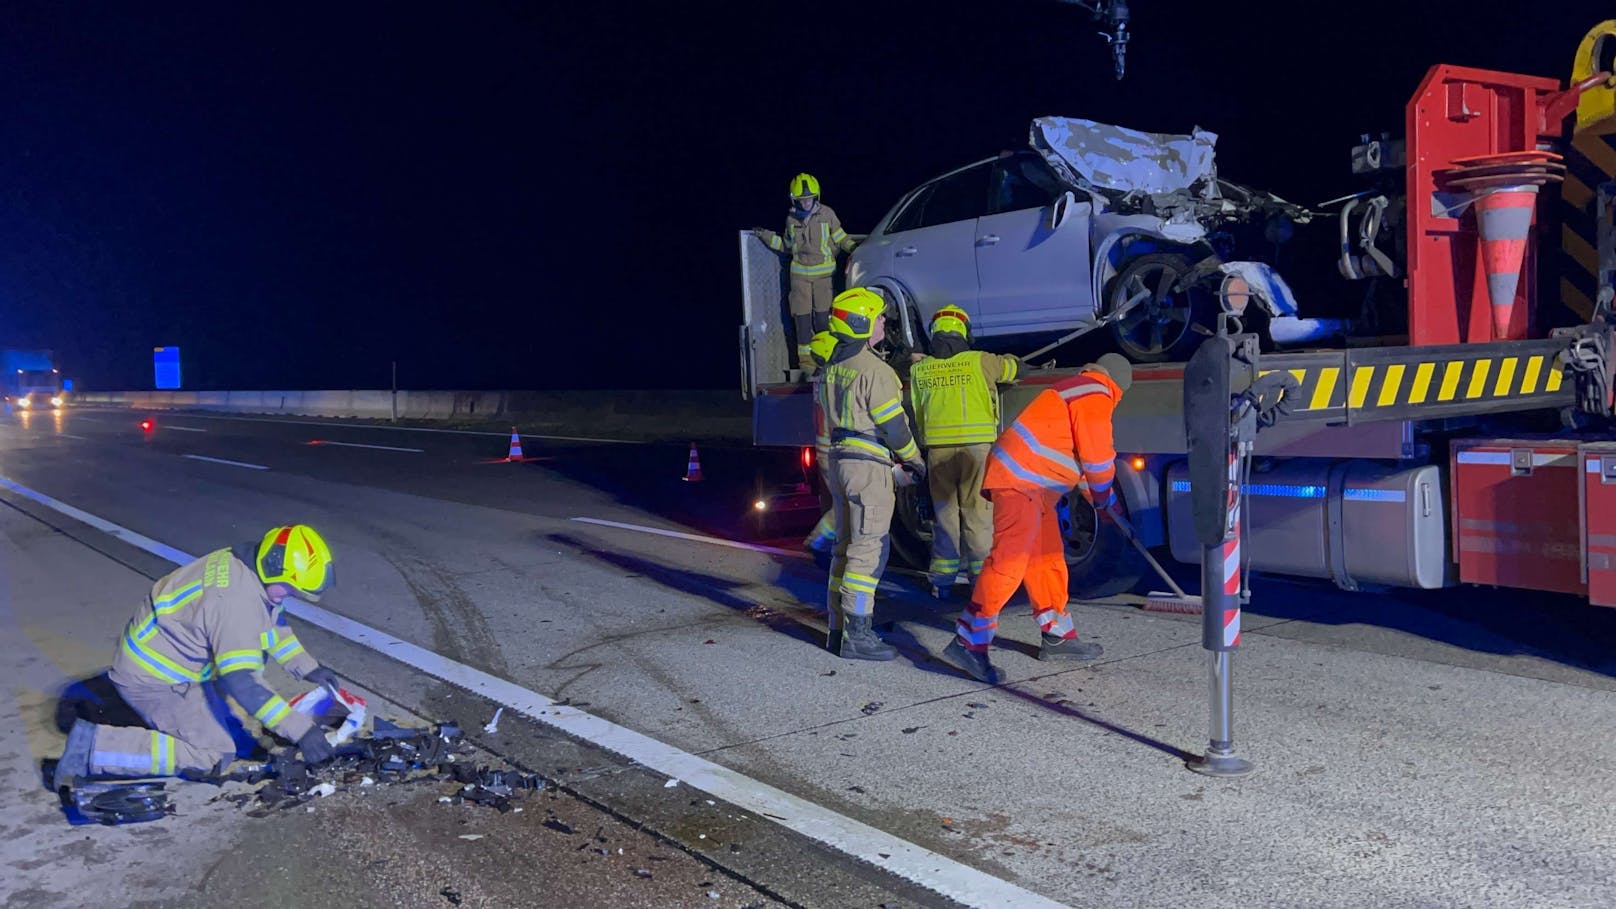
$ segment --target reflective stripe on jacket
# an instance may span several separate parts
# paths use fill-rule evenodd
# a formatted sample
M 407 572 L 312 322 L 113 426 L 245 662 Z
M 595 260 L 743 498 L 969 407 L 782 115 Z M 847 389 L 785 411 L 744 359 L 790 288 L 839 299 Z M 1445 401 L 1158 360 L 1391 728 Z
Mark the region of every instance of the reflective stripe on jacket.
M 281 617 L 281 607 L 271 604 L 255 572 L 228 549 L 220 549 L 174 571 L 155 582 L 149 598 L 127 624 L 110 675 L 117 684 L 177 684 L 201 682 L 241 671 L 258 677 L 265 665 L 266 651 L 298 678 L 319 666 Z M 266 722 L 275 731 L 295 740 L 312 724 L 308 717 L 270 708 Z M 242 705 L 252 711 L 261 705 Z
M 1115 452 L 1113 441 L 1112 415 L 1121 391 L 1102 371 L 1085 371 L 1076 377 L 1059 382 L 1037 395 L 996 441 L 990 453 L 983 486 L 984 490 L 1003 489 L 1066 491 L 1075 488 L 1097 506 L 1103 507 L 1114 501 Z
M 890 463 L 894 460 L 917 461 L 920 455 L 901 402 L 902 389 L 895 372 L 866 346 L 850 357 L 825 365 L 818 394 L 831 451 L 838 456 L 854 456 Z
M 771 235 L 767 242 L 771 249 L 787 253 L 790 257 L 789 271 L 793 275 L 808 277 L 831 276 L 835 270 L 837 250 L 848 252 L 855 246 L 844 230 L 836 213 L 827 205 L 820 202 L 805 220 L 788 215 L 784 233 Z
M 946 358 L 926 357 L 910 369 L 910 386 L 920 444 L 927 448 L 942 446 L 991 443 L 999 434 L 999 398 L 997 384 L 1014 381 L 1017 374 L 1017 360 L 979 351 L 967 350 Z

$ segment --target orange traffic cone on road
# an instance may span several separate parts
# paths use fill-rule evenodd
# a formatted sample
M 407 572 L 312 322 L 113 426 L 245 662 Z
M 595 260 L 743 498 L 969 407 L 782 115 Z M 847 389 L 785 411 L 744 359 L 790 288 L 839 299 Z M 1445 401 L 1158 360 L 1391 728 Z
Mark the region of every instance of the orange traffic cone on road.
M 508 462 L 518 462 L 524 460 L 520 437 L 515 426 L 513 426 L 510 438 L 508 453 L 505 459 Z
M 686 482 L 701 482 L 703 479 L 703 474 L 696 445 L 693 442 L 690 447 L 687 466 L 687 472 L 683 479 Z

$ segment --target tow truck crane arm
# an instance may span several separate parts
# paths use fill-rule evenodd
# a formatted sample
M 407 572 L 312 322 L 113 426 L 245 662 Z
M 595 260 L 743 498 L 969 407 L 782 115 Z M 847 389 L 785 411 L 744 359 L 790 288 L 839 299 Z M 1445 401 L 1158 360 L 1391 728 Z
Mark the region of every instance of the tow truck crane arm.
M 1129 31 L 1130 12 L 1128 0 L 1059 0 L 1059 2 L 1077 6 L 1090 12 L 1095 21 L 1103 23 L 1108 30 L 1099 33 L 1111 47 L 1115 64 L 1116 78 L 1120 81 L 1125 73 L 1127 45 L 1131 39 Z

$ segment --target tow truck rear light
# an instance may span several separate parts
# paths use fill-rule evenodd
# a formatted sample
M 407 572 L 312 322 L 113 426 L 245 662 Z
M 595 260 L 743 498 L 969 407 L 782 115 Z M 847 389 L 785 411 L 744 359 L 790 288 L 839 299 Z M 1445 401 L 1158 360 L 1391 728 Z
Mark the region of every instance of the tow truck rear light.
M 815 448 L 806 446 L 801 448 L 800 455 L 800 462 L 804 471 L 809 470 L 813 468 L 815 457 Z
M 144 419 L 139 424 L 140 428 L 145 432 L 151 432 L 155 426 L 151 419 Z

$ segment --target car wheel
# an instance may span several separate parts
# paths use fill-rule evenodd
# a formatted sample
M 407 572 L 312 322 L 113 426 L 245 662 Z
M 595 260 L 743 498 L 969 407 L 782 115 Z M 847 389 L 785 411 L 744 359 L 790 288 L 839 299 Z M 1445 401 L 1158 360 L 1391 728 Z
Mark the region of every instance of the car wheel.
M 1117 525 L 1108 520 L 1101 520 L 1093 506 L 1080 495 L 1070 494 L 1061 498 L 1057 505 L 1057 518 L 1065 543 L 1070 589 L 1079 599 L 1104 598 L 1135 590 L 1149 570 L 1149 566 Z M 1119 496 L 1119 507 L 1124 507 Z
M 1135 362 L 1159 362 L 1186 359 L 1203 338 L 1195 326 L 1209 326 L 1213 317 L 1213 301 L 1209 295 L 1195 288 L 1174 289 L 1174 285 L 1192 270 L 1192 263 L 1186 257 L 1174 254 L 1148 254 L 1130 261 L 1111 282 L 1107 294 L 1107 312 L 1114 312 L 1137 299 L 1137 303 L 1123 318 L 1111 324 L 1113 335 L 1120 350 Z

